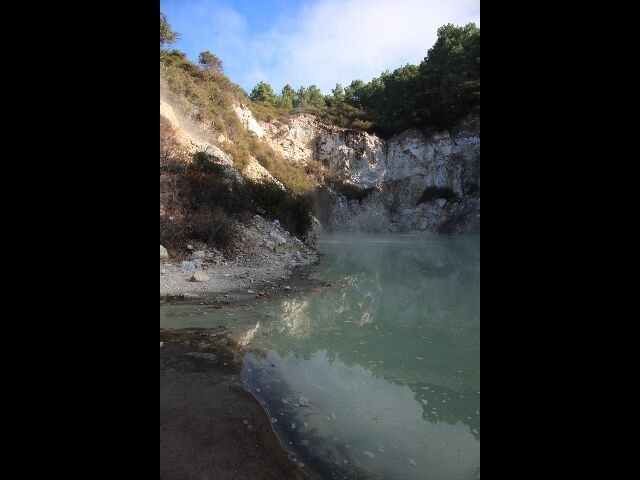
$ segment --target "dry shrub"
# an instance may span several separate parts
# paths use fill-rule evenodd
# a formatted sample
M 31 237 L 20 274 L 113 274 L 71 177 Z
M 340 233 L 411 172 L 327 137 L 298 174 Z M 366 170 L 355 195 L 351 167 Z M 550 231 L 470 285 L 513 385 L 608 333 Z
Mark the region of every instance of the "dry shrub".
M 192 216 L 189 221 L 190 231 L 190 237 L 213 245 L 222 250 L 229 250 L 237 239 L 238 235 L 237 229 L 233 223 L 221 208 L 217 207 L 212 209 L 207 207 L 200 207 Z
M 186 148 L 178 141 L 176 130 L 170 122 L 162 116 L 160 116 L 160 168 L 169 171 L 173 171 L 181 169 L 184 165 L 187 154 Z

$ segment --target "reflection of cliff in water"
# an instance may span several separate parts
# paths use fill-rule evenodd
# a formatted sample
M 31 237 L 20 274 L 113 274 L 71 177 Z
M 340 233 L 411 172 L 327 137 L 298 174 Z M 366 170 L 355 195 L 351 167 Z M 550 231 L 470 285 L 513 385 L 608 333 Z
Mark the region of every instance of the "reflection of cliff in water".
M 345 237 L 344 243 L 334 239 L 332 244 L 325 245 L 329 259 L 323 266 L 322 275 L 336 281 L 342 280 L 365 295 L 372 295 L 375 302 L 375 307 L 382 317 L 412 323 L 421 323 L 426 315 L 430 324 L 441 324 L 444 329 L 468 324 L 470 315 L 478 322 L 479 300 L 479 237 L 435 237 L 427 239 L 410 236 L 396 236 L 398 242 L 379 240 L 374 236 Z M 477 302 L 469 302 L 473 297 Z
M 300 297 L 286 299 L 272 306 L 272 312 L 260 314 L 261 327 L 254 346 L 275 350 L 281 358 L 291 353 L 308 360 L 317 352 L 323 351 L 330 362 L 338 361 L 349 367 L 364 367 L 375 376 L 410 388 L 423 408 L 423 418 L 431 422 L 464 423 L 474 435 L 479 435 L 478 397 L 479 379 L 479 238 L 451 238 L 417 239 L 405 236 L 397 236 L 398 242 L 380 241 L 375 237 L 359 237 L 342 242 L 339 237 L 331 236 L 332 242 L 325 244 L 326 259 L 318 275 L 334 284 L 332 288 Z M 449 402 L 446 409 L 433 410 L 434 400 Z

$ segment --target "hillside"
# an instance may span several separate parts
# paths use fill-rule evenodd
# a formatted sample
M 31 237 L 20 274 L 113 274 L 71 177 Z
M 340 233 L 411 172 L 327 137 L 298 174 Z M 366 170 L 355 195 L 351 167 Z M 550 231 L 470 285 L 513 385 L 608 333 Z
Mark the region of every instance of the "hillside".
M 420 69 L 405 67 L 384 78 L 377 91 L 369 88 L 379 80 L 353 85 L 343 94 L 338 89 L 320 101 L 315 89 L 301 89 L 287 100 L 288 89 L 277 97 L 264 82 L 249 95 L 222 73 L 222 64 L 214 55 L 201 57 L 200 66 L 190 61 L 180 51 L 163 49 L 161 32 L 160 85 L 160 239 L 172 258 L 180 260 L 192 256 L 192 248 L 209 248 L 218 255 L 233 259 L 243 252 L 254 252 L 256 244 L 267 244 L 271 232 L 260 227 L 255 234 L 256 221 L 278 222 L 274 235 L 288 234 L 304 243 L 306 249 L 295 249 L 296 255 L 312 251 L 319 227 L 334 231 L 426 232 L 456 234 L 480 230 L 480 122 L 477 104 L 467 98 L 445 116 L 436 115 L 442 105 L 426 114 L 397 113 L 395 93 L 402 80 L 415 86 L 418 76 L 399 75 L 399 71 L 427 72 L 428 58 L 439 58 L 440 64 L 452 63 L 445 53 L 452 50 L 451 37 L 476 42 L 479 63 L 479 32 L 470 27 L 445 26 L 439 32 L 439 39 Z M 388 86 L 382 110 L 367 105 L 370 100 Z M 465 78 L 478 78 L 471 83 L 479 89 L 479 71 L 468 71 Z M 427 101 L 421 95 L 405 105 Z M 383 118 L 378 113 L 384 109 L 389 114 Z M 350 103 L 357 96 L 357 105 Z

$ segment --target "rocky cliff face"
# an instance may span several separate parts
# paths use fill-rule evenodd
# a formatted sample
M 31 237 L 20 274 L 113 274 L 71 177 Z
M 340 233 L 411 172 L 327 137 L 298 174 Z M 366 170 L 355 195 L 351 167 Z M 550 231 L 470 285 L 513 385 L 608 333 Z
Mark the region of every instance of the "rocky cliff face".
M 480 141 L 479 118 L 467 118 L 455 131 L 438 133 L 427 137 L 417 130 L 408 130 L 385 141 L 373 134 L 326 125 L 310 115 L 300 114 L 293 116 L 289 125 L 278 122 L 257 122 L 245 106 L 239 105 L 236 111 L 246 127 L 268 143 L 286 159 L 292 162 L 318 162 L 324 166 L 325 177 L 330 188 L 325 197 L 323 217 L 325 228 L 341 231 L 437 231 L 447 233 L 462 233 L 478 231 L 480 223 Z M 427 201 L 420 201 L 427 190 Z
M 276 179 L 251 155 L 242 171 L 238 172 L 234 167 L 233 157 L 223 151 L 217 146 L 206 139 L 206 131 L 199 131 L 199 126 L 185 116 L 179 113 L 174 109 L 169 99 L 160 98 L 160 115 L 166 119 L 175 130 L 175 136 L 177 141 L 182 144 L 186 153 L 190 156 L 197 151 L 205 151 L 226 169 L 227 173 L 241 183 L 243 182 L 243 177 L 256 181 L 266 181 L 274 183 L 284 189 L 283 184 Z M 247 108 L 243 110 L 238 105 L 235 110 L 245 127 L 255 132 L 260 132 L 260 126 Z M 223 135 L 217 135 L 216 139 L 220 144 L 228 139 Z

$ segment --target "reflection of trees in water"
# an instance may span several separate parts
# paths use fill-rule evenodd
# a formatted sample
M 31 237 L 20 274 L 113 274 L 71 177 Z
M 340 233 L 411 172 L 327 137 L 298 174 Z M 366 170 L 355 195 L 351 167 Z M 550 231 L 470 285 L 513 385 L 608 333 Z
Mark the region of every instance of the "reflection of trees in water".
M 409 384 L 407 385 L 415 394 L 416 401 L 422 405 L 422 418 L 430 423 L 443 422 L 453 425 L 461 423 L 467 426 L 471 434 L 478 440 L 480 436 L 480 418 L 477 412 L 479 408 L 478 394 L 475 390 L 467 386 L 457 390 L 453 390 L 434 384 L 429 385 L 428 393 L 424 389 L 426 385 L 420 384 Z M 442 408 L 443 405 L 442 400 L 447 401 L 447 408 Z
M 268 414 L 285 421 L 281 421 L 272 424 L 284 445 L 295 452 L 298 459 L 304 462 L 307 468 L 321 478 L 348 478 L 352 479 L 365 478 L 369 480 L 382 480 L 383 477 L 373 472 L 364 465 L 351 462 L 346 464 L 341 460 L 351 457 L 352 453 L 343 443 L 337 442 L 321 433 L 314 427 L 308 427 L 302 428 L 303 419 L 298 417 L 299 411 L 289 403 L 285 406 L 281 402 L 282 398 L 298 398 L 300 392 L 291 389 L 290 385 L 285 382 L 274 382 L 273 376 L 265 373 L 269 372 L 266 366 L 268 355 L 265 351 L 253 350 L 244 359 L 245 368 L 243 374 L 245 380 L 259 397 Z M 289 428 L 292 419 L 299 423 L 296 429 Z M 279 412 L 286 412 L 286 417 L 278 415 Z M 259 395 L 256 389 L 260 390 Z
M 344 282 L 351 290 L 347 295 L 369 292 L 375 301 L 375 313 L 381 318 L 409 324 L 422 323 L 426 314 L 430 324 L 440 323 L 446 328 L 461 322 L 466 322 L 470 316 L 478 316 L 479 294 L 479 251 L 477 238 L 443 238 L 435 240 L 417 240 L 413 237 L 397 237 L 399 242 L 414 242 L 410 243 L 383 243 L 375 237 L 357 237 L 348 243 L 331 244 L 325 247 L 327 257 L 321 268 L 321 276 L 339 284 Z
M 306 360 L 319 350 L 325 350 L 330 364 L 338 360 L 351 367 L 362 366 L 378 377 L 410 388 L 423 408 L 423 417 L 430 422 L 465 423 L 477 437 L 479 428 L 477 391 L 479 387 L 479 251 L 477 238 L 441 239 L 403 245 L 395 243 L 368 243 L 365 238 L 361 243 L 337 244 L 325 249 L 328 257 L 321 265 L 320 277 L 332 282 L 335 287 L 300 297 L 286 299 L 273 307 L 273 317 L 263 323 L 261 344 L 276 351 L 282 357 L 293 351 Z M 437 405 L 434 413 L 433 399 L 446 400 L 447 408 Z M 465 381 L 461 382 L 461 369 L 465 369 Z

